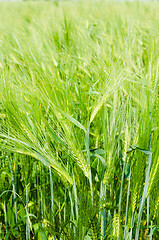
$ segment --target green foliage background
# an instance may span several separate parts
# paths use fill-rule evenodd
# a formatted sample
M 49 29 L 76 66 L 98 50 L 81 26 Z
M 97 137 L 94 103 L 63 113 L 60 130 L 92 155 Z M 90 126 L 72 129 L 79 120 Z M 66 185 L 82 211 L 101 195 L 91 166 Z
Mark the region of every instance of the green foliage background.
M 36 3 L 24 2 L 22 3 L 0 3 L 0 213 L 0 239 L 7 239 L 102 239 L 159 239 L 159 233 L 159 146 L 159 75 L 158 71 L 159 61 L 159 22 L 158 15 L 159 3 L 132 3 L 84 2 L 44 2 Z

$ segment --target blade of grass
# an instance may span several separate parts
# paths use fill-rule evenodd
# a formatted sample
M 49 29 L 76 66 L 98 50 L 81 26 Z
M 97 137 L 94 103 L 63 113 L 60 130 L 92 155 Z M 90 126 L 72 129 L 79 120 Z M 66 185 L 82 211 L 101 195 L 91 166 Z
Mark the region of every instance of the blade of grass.
M 135 236 L 135 240 L 138 240 L 139 238 L 140 225 L 143 211 L 145 203 L 145 202 L 147 195 L 149 182 L 149 178 L 151 165 L 152 158 L 152 154 L 151 152 L 148 156 L 147 163 L 146 175 L 144 188 L 142 196 L 141 204 L 139 209 L 138 218 L 136 230 Z M 150 151 L 152 150 L 151 143 L 151 134 L 150 137 Z

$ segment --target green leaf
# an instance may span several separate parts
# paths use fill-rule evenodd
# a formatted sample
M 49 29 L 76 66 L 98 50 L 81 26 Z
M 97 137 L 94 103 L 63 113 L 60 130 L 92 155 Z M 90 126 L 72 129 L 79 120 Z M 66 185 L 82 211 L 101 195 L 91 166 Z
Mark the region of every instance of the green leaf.
M 50 167 L 50 162 L 48 160 L 35 150 L 34 151 L 34 152 L 37 157 L 45 166 Z
M 90 149 L 90 152 L 95 152 L 93 153 L 104 155 L 105 153 L 106 152 L 102 149 L 94 148 L 96 149 Z
M 130 180 L 130 176 L 131 178 L 130 173 L 130 165 L 127 163 L 126 162 L 125 171 L 126 179 L 129 180 Z
M 148 150 L 137 147 L 136 148 L 136 149 L 146 154 L 151 154 L 152 152 Z
M 90 156 L 92 157 L 93 156 L 97 157 L 101 162 L 104 167 L 106 168 L 106 162 L 104 158 L 98 154 L 91 154 Z
M 33 225 L 34 231 L 35 236 L 38 232 L 39 230 L 39 224 L 37 223 Z
M 48 239 L 44 231 L 45 230 L 40 230 L 38 234 L 38 236 L 39 238 L 37 239 L 42 240 L 48 240 Z M 39 233 L 40 233 L 40 234 L 39 235 Z
M 143 149 L 135 145 L 131 145 L 129 149 L 128 148 L 127 153 L 131 152 L 132 151 L 138 150 L 146 154 L 150 154 L 153 153 L 149 150 L 145 149 Z
M 98 161 L 97 157 L 92 163 L 91 166 L 92 168 L 97 169 Z M 92 156 L 92 155 L 91 154 L 91 156 Z
M 72 117 L 63 112 L 61 112 L 68 120 L 81 129 L 86 133 L 86 129 L 85 128 L 82 124 Z

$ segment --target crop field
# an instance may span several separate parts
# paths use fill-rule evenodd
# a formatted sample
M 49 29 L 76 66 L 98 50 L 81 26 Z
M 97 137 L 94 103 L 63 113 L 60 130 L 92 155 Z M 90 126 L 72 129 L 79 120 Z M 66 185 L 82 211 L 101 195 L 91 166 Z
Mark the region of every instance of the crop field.
M 24 2 L 0 3 L 0 240 L 28 239 L 47 240 L 104 240 L 108 239 L 125 240 L 159 240 L 159 235 L 159 14 L 159 3 L 152 2 L 144 3 L 135 2 L 131 3 L 122 2 L 90 1 L 58 1 L 56 2 Z

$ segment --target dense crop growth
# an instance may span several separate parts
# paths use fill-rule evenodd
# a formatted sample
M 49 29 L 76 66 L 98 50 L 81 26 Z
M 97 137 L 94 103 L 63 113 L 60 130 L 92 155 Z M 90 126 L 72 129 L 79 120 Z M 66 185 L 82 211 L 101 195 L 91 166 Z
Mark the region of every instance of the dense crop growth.
M 65 240 L 144 239 L 159 239 L 159 62 L 159 3 L 140 3 L 73 2 L 39 3 L 0 3 L 0 10 L 0 239 L 52 239 Z

